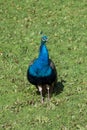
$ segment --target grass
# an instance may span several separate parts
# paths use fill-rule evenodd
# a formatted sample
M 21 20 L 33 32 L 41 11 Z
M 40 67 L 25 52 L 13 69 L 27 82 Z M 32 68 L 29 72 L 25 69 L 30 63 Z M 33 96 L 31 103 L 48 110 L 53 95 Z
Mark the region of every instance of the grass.
M 1 0 L 0 3 L 0 64 L 0 123 L 0 130 L 61 130 L 86 130 L 87 128 L 87 93 L 87 4 L 86 0 L 81 0 L 77 1 L 73 0 L 65 0 L 67 1 L 60 0 L 56 1 L 56 0 L 45 1 L 37 0 L 23 0 L 19 1 L 15 0 L 16 1 L 10 0 Z M 40 96 L 36 92 L 36 88 L 27 81 L 26 74 L 27 69 L 28 65 L 33 58 L 37 57 L 41 37 L 40 32 L 42 31 L 50 38 L 47 45 L 49 52 L 50 57 L 52 58 L 55 63 L 57 69 L 58 75 L 58 81 L 60 82 L 62 78 L 66 83 L 63 83 L 64 87 L 63 91 L 59 94 L 53 94 L 50 103 L 45 102 L 43 106 L 40 102 Z

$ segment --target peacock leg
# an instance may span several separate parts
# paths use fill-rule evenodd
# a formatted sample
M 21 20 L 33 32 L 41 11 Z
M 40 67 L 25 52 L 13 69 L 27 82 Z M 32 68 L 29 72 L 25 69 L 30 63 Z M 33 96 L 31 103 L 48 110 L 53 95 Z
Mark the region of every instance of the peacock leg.
M 43 104 L 44 100 L 43 99 L 42 88 L 41 86 L 38 86 L 38 89 L 40 93 L 41 97 L 41 101 Z
M 47 86 L 46 89 L 47 87 L 48 97 L 48 102 L 50 99 L 50 86 L 48 84 Z

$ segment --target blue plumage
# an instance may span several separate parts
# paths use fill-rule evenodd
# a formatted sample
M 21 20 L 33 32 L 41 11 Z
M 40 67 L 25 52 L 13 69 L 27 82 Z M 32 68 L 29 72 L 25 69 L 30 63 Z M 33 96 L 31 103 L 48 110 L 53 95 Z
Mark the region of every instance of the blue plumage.
M 46 43 L 48 39 L 46 36 L 43 36 L 41 39 L 41 43 L 39 53 L 38 58 L 37 58 L 33 61 L 31 65 L 29 65 L 27 73 L 27 77 L 30 83 L 35 84 L 39 91 L 42 90 L 42 96 L 45 90 L 45 93 L 47 88 L 46 86 L 49 86 L 50 91 L 52 87 L 53 89 L 55 82 L 56 84 L 57 78 L 57 74 L 55 66 L 51 59 L 49 59 L 49 55 L 48 50 L 46 46 Z
M 39 55 L 38 57 L 29 68 L 29 73 L 34 76 L 39 77 L 43 77 L 48 76 L 52 73 L 52 69 L 49 64 L 49 56 L 48 51 L 45 44 L 47 42 L 44 40 L 42 40 L 41 43 Z M 47 39 L 47 38 L 45 35 L 42 39 L 45 38 L 43 39 Z

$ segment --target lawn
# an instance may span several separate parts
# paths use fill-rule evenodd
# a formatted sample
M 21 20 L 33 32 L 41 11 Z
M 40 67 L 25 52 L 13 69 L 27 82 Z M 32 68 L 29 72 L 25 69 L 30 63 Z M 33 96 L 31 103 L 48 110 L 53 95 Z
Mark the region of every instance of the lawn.
M 51 1 L 43 0 L 45 1 L 39 0 L 20 0 L 22 1 L 14 0 L 16 1 L 10 0 L 0 0 L 0 61 L 0 130 L 87 130 L 87 4 L 86 0 L 49 0 Z M 27 81 L 26 74 L 28 66 L 32 59 L 36 58 L 38 55 L 38 50 L 40 45 L 41 33 L 47 35 L 49 39 L 47 45 L 49 52 L 50 57 L 54 62 L 56 66 L 58 74 L 58 85 L 56 89 L 57 93 L 54 93 L 49 103 L 45 100 L 43 106 L 40 101 L 40 96 L 36 92 L 36 88 Z M 59 88 L 63 90 L 59 92 Z M 60 83 L 62 79 L 64 82 Z

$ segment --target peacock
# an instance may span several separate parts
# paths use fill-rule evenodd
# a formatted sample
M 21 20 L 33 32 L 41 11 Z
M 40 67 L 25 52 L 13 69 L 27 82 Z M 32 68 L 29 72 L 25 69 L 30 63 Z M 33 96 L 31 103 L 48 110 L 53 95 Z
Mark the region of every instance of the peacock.
M 39 54 L 37 58 L 33 60 L 29 66 L 28 67 L 27 74 L 27 78 L 30 83 L 36 86 L 37 89 L 41 96 L 41 100 L 42 104 L 44 102 L 44 98 L 47 93 L 48 96 L 48 100 L 50 100 L 50 97 L 53 91 L 55 84 L 56 86 L 57 80 L 57 71 L 54 63 L 49 57 L 49 55 L 48 50 L 46 46 L 46 42 L 48 41 L 48 37 L 46 36 L 42 36 L 41 39 L 41 43 L 39 51 Z

